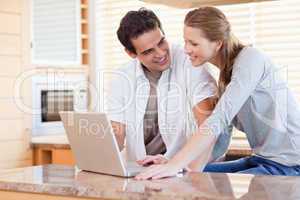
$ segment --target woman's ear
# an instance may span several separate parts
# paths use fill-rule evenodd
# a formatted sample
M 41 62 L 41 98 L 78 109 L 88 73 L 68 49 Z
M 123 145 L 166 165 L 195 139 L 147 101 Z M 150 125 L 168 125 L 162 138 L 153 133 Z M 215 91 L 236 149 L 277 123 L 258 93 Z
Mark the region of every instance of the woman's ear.
M 223 42 L 224 41 L 220 40 L 216 42 L 216 52 L 218 52 L 221 48 L 223 44 Z

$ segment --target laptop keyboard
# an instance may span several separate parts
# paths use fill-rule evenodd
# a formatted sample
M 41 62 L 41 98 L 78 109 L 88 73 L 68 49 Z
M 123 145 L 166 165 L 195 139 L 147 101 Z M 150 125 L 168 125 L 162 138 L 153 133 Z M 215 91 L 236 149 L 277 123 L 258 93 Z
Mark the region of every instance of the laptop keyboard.
M 146 168 L 140 165 L 135 162 L 127 162 L 126 164 L 125 162 L 125 167 L 127 171 L 141 171 Z

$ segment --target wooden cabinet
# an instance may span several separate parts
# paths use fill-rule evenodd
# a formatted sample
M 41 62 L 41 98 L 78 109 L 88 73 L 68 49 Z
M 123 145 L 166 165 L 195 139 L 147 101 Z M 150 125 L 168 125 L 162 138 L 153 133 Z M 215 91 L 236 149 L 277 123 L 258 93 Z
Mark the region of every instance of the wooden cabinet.
M 64 148 L 58 147 L 57 147 L 54 145 L 34 145 L 33 151 L 34 155 L 33 157 L 34 159 L 33 163 L 35 164 L 33 165 L 55 164 L 56 164 L 71 165 L 69 166 L 75 165 L 75 162 L 73 154 L 71 150 L 67 147 L 62 147 Z
M 42 200 L 40 199 L 47 200 L 72 200 L 76 199 L 83 200 L 91 200 L 93 199 L 89 198 L 72 197 L 55 195 L 40 194 L 36 194 L 20 192 L 2 191 L 0 191 L 0 195 L 1 199 L 10 200 Z M 97 199 L 99 200 L 98 197 Z
M 88 18 L 88 0 L 81 0 L 81 43 L 82 49 L 81 53 L 82 59 L 82 64 L 84 65 L 88 65 L 89 63 L 89 30 L 88 25 L 89 27 Z

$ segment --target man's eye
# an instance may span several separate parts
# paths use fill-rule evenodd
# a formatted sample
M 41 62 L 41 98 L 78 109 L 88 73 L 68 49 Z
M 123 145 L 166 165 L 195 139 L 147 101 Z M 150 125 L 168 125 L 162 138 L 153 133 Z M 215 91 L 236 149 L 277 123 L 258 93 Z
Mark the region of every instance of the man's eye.
M 161 40 L 158 45 L 160 46 L 164 44 L 165 40 Z
M 149 55 L 152 51 L 153 50 L 148 50 L 146 51 L 145 51 L 141 54 L 145 55 Z

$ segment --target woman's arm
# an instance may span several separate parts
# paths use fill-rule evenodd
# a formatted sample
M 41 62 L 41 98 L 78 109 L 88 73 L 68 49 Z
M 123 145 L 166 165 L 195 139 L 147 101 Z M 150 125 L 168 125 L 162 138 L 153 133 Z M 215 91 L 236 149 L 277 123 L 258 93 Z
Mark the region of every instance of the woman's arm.
M 230 126 L 231 122 L 260 82 L 263 77 L 265 68 L 265 57 L 255 49 L 251 48 L 241 54 L 237 60 L 236 60 L 231 82 L 227 86 L 225 91 L 218 102 L 211 116 L 207 118 L 196 133 L 190 137 L 187 143 L 180 152 L 177 153 L 167 164 L 154 166 L 143 172 L 136 177 L 138 179 L 160 178 L 174 175 L 181 169 L 187 166 L 192 161 L 196 159 L 202 159 L 197 163 L 200 168 L 204 168 L 211 155 L 212 150 L 220 134 Z
M 194 106 L 192 110 L 196 121 L 199 127 L 207 118 L 211 113 L 214 107 L 214 103 L 215 99 L 214 97 L 210 97 L 208 98 L 203 100 Z M 137 162 L 142 165 L 146 165 L 150 163 L 157 164 L 163 164 L 168 162 L 168 159 L 164 157 L 165 156 L 158 154 L 160 155 L 151 156 L 147 156 L 143 159 L 138 161 Z M 203 158 L 197 158 L 197 159 L 193 161 L 189 167 L 190 170 L 194 170 L 197 168 L 198 164 L 197 163 Z
M 166 164 L 160 165 L 155 165 L 151 166 L 145 171 L 135 177 L 135 178 L 139 180 L 143 180 L 152 178 L 153 179 L 157 179 L 165 177 L 173 176 L 186 166 L 187 163 L 190 163 L 197 158 L 200 163 L 197 163 L 203 168 L 208 161 L 209 158 L 216 139 L 215 135 L 209 132 L 209 130 L 200 128 L 199 131 L 192 135 L 185 146 Z
M 205 99 L 194 106 L 192 110 L 197 123 L 198 127 L 209 117 L 212 112 L 214 108 L 214 105 L 215 97 L 211 97 L 206 99 Z
M 181 169 L 185 167 L 185 163 L 189 163 L 191 164 L 187 167 L 191 170 L 197 170 L 197 171 L 201 170 L 201 163 L 207 163 L 211 156 L 210 157 L 215 141 L 214 135 L 208 135 L 206 131 L 204 130 L 200 133 L 201 128 L 198 128 L 199 131 L 191 136 L 188 142 L 180 152 L 174 156 L 174 157 L 171 161 L 170 165 L 166 164 L 163 166 L 165 171 L 161 171 L 157 177 L 153 173 L 158 166 L 150 166 L 148 171 L 135 178 L 140 179 L 147 179 L 152 177 L 153 179 L 158 178 L 164 177 L 172 174 L 173 173 L 177 174 L 177 171 L 172 171 L 172 167 L 171 167 L 174 163 L 177 169 Z M 204 122 L 211 113 L 214 107 L 214 102 L 215 98 L 210 97 L 200 102 L 195 106 L 193 108 L 193 113 L 197 122 L 198 126 Z M 197 152 L 204 151 L 206 152 L 204 156 L 197 156 Z M 194 149 L 198 149 L 195 152 Z
M 215 105 L 215 102 L 216 98 L 214 97 L 210 97 L 200 102 L 195 106 L 193 108 L 193 113 L 197 122 L 198 127 L 200 127 L 203 122 L 209 117 L 213 110 Z M 188 165 L 188 169 L 191 171 L 198 171 L 200 170 L 200 166 L 203 161 L 204 163 L 207 159 L 209 163 L 212 159 L 212 155 L 211 157 L 210 155 L 208 159 L 203 157 L 204 156 L 199 156 L 201 157 L 198 157 L 194 160 Z M 211 153 L 213 149 L 213 147 L 208 151 Z

